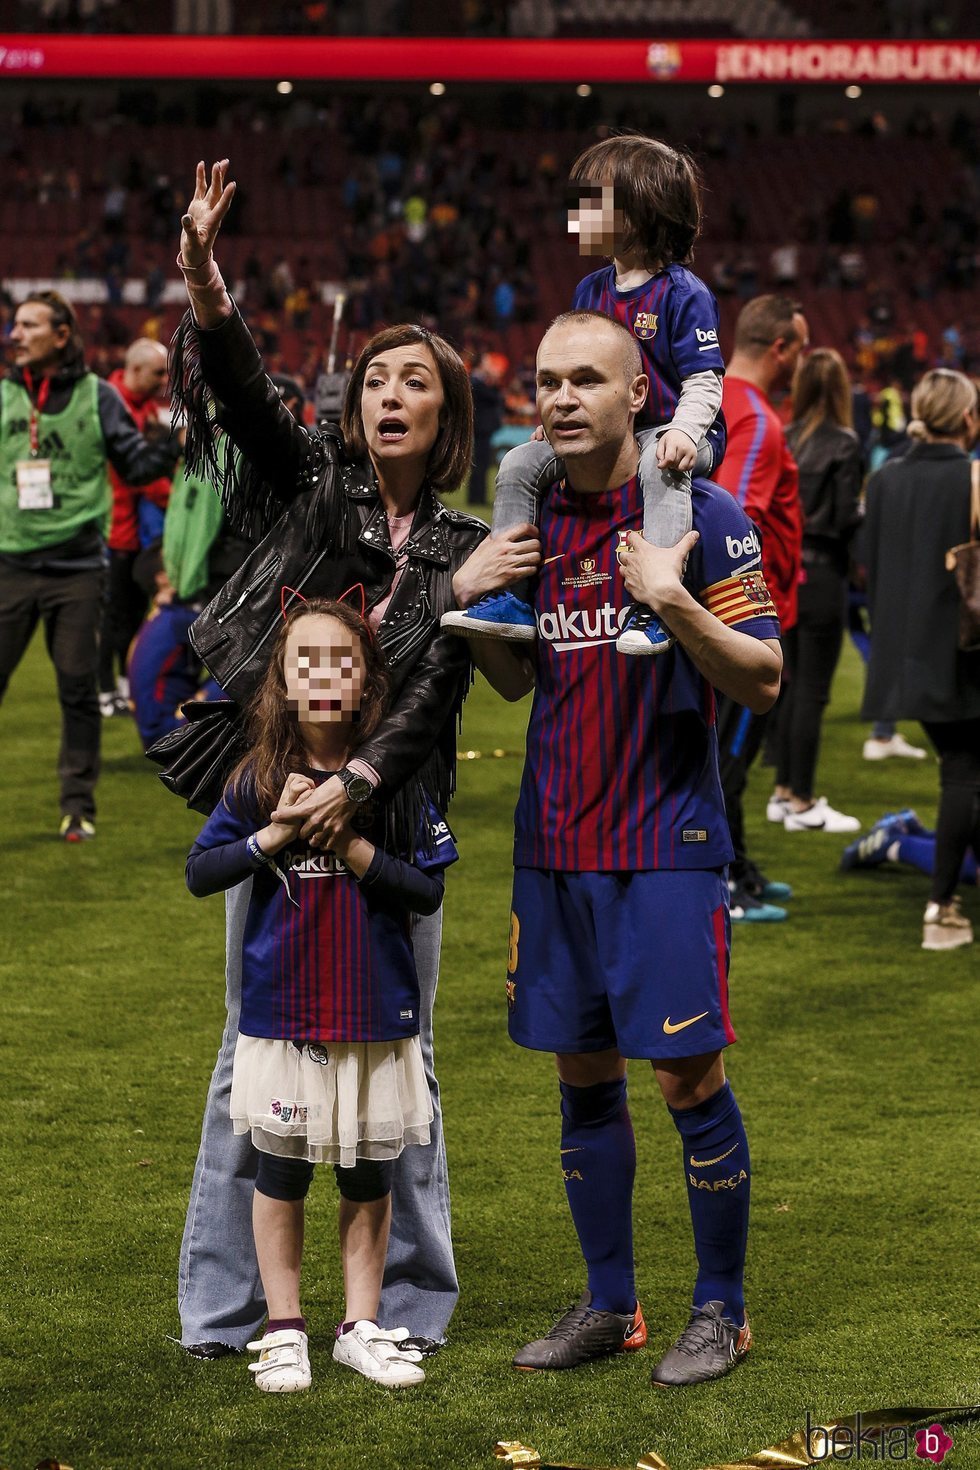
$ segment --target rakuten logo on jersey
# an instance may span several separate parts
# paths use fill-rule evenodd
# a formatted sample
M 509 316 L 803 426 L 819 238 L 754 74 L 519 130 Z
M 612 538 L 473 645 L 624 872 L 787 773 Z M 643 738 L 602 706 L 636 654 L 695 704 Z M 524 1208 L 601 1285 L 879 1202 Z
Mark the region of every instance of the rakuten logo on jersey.
M 761 544 L 756 533 L 752 531 L 743 538 L 738 539 L 726 534 L 726 550 L 729 557 L 732 561 L 757 557 L 761 554 Z
M 561 651 L 615 641 L 628 615 L 629 606 L 619 609 L 607 603 L 593 610 L 575 609 L 569 611 L 562 602 L 555 611 L 539 612 L 536 619 L 539 636 Z

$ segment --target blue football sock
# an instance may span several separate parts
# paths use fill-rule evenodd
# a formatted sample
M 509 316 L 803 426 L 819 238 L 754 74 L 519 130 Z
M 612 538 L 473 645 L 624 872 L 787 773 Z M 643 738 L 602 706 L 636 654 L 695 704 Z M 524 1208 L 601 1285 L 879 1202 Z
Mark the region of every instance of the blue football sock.
M 561 1163 L 568 1202 L 586 1265 L 593 1306 L 598 1310 L 631 1313 L 636 1305 L 632 1224 L 632 1198 L 636 1160 L 634 1135 L 626 1097 L 626 1078 L 583 1088 L 560 1083 L 562 1123 Z
M 724 1301 L 724 1314 L 740 1326 L 744 1319 L 743 1275 L 747 1241 L 751 1171 L 748 1146 L 740 1111 L 728 1082 L 705 1102 L 685 1110 L 669 1109 L 684 1146 L 684 1164 L 698 1265 L 693 1305 L 698 1308 L 713 1300 Z
M 931 876 L 935 865 L 935 835 L 904 835 L 897 840 L 897 858 Z M 960 881 L 966 883 L 978 883 L 978 869 L 976 857 L 968 850 L 964 857 L 960 873 Z

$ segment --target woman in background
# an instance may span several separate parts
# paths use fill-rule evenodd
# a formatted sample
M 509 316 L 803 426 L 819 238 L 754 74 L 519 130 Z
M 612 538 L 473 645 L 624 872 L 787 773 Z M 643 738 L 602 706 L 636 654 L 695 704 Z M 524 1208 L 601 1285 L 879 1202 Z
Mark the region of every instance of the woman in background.
M 783 636 L 786 688 L 780 708 L 777 738 L 777 779 L 774 797 L 784 803 L 784 826 L 791 831 L 816 830 L 839 833 L 859 830 L 858 820 L 832 808 L 824 798 L 813 797 L 822 721 L 840 655 L 847 616 L 849 547 L 861 519 L 860 498 L 864 469 L 863 453 L 852 424 L 851 391 L 845 364 L 836 350 L 816 349 L 804 360 L 794 384 L 793 417 L 786 439 L 797 462 L 804 523 L 798 623 Z
M 973 931 L 969 919 L 961 913 L 956 889 L 967 850 L 980 855 L 980 652 L 964 653 L 958 648 L 959 595 L 953 574 L 945 566 L 945 551 L 970 539 L 971 478 L 979 470 L 968 458 L 980 430 L 980 409 L 976 384 L 959 372 L 941 368 L 926 374 L 912 393 L 911 449 L 904 457 L 886 462 L 867 482 L 866 555 L 873 636 L 863 712 L 868 719 L 919 719 L 939 755 L 941 792 L 936 827 L 936 854 L 930 897 L 924 916 L 923 947 L 934 951 L 972 943 Z

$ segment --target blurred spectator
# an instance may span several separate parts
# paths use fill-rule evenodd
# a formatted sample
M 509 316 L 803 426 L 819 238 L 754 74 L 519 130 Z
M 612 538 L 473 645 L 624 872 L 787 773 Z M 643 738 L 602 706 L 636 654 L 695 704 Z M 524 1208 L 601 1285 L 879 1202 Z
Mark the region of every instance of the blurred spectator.
M 81 333 L 72 307 L 56 291 L 35 292 L 18 306 L 10 336 L 15 367 L 0 389 L 0 696 L 20 661 L 39 621 L 44 621 L 47 648 L 55 668 L 63 731 L 59 758 L 61 837 L 77 843 L 95 835 L 95 787 L 99 771 L 101 723 L 97 693 L 98 634 L 104 591 L 103 552 L 111 502 L 106 460 L 131 483 L 147 483 L 173 470 L 178 448 L 168 440 L 152 446 L 140 435 L 117 391 L 86 368 Z
M 503 420 L 504 401 L 500 386 L 499 364 L 492 361 L 485 353 L 472 371 L 471 380 L 474 408 L 474 456 L 472 472 L 469 479 L 468 502 L 473 505 L 484 505 L 487 500 L 487 478 L 494 459 L 492 440 Z
M 778 712 L 775 798 L 799 819 L 797 830 L 857 831 L 859 822 L 814 799 L 822 720 L 842 647 L 846 616 L 850 543 L 861 519 L 860 503 L 865 458 L 853 426 L 851 390 L 843 358 L 833 349 L 816 349 L 803 361 L 793 386 L 793 419 L 785 435 L 797 464 L 803 515 L 802 569 L 796 625 L 783 634 L 784 688 Z
M 973 942 L 971 921 L 961 913 L 956 888 L 968 849 L 980 854 L 980 654 L 958 650 L 959 598 L 944 559 L 947 549 L 970 538 L 971 466 L 969 456 L 980 426 L 976 385 L 964 375 L 943 368 L 926 374 L 912 394 L 911 450 L 881 467 L 868 481 L 865 547 L 873 634 L 864 703 L 864 716 L 880 720 L 919 719 L 939 756 L 941 793 L 936 828 L 935 870 L 923 924 L 923 948 L 939 950 Z
M 146 594 L 134 579 L 134 565 L 141 548 L 162 536 L 163 516 L 171 492 L 169 474 L 137 487 L 128 482 L 110 465 L 113 502 L 107 542 L 109 552 L 107 588 L 101 627 L 99 654 L 99 705 L 102 716 L 129 715 L 129 690 L 125 671 L 130 645 L 147 611 Z M 120 395 L 141 434 L 158 428 L 158 401 L 166 385 L 168 364 L 167 350 L 161 343 L 144 338 L 134 341 L 127 350 L 123 367 L 111 374 L 108 381 Z M 156 507 L 156 518 L 140 515 L 143 500 Z
M 796 288 L 799 277 L 799 246 L 792 242 L 788 242 L 773 249 L 770 255 L 770 275 L 773 286 L 778 289 Z

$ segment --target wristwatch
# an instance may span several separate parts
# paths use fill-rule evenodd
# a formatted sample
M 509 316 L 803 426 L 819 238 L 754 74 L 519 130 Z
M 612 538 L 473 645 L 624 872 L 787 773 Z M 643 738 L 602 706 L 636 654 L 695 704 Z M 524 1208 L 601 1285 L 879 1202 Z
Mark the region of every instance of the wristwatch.
M 352 802 L 359 805 L 367 801 L 373 794 L 374 789 L 370 781 L 362 775 L 348 768 L 345 768 L 336 773 L 344 786 L 348 797 Z

